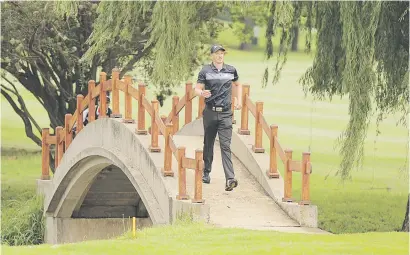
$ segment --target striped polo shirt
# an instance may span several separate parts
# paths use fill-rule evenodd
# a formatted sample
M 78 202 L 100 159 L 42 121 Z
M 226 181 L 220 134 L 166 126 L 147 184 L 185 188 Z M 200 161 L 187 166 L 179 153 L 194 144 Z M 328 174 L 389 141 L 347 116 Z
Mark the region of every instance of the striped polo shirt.
M 227 107 L 231 107 L 232 87 L 232 81 L 237 81 L 239 77 L 238 76 L 236 68 L 230 65 L 224 64 L 221 70 L 218 70 L 212 62 L 211 64 L 210 64 L 204 66 L 199 73 L 197 83 L 205 84 L 205 90 L 211 90 L 211 97 L 205 99 L 205 103 L 210 106 Z

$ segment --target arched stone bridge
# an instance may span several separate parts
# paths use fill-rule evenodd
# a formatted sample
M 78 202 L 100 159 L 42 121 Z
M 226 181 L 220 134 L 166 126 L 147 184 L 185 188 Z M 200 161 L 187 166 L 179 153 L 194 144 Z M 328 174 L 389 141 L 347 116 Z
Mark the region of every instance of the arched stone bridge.
M 222 227 L 238 227 L 256 229 L 267 229 L 314 233 L 322 233 L 317 227 L 317 207 L 309 203 L 309 177 L 311 170 L 308 154 L 304 154 L 302 161 L 293 161 L 291 151 L 283 151 L 277 139 L 277 126 L 267 126 L 260 103 L 253 104 L 249 97 L 249 87 L 244 85 L 241 125 L 233 124 L 232 155 L 239 186 L 231 192 L 224 191 L 224 177 L 218 141 L 216 143 L 211 184 L 201 184 L 203 132 L 201 113 L 203 101 L 199 100 L 198 118 L 192 121 L 192 102 L 195 97 L 192 92 L 192 84 L 187 83 L 186 95 L 181 99 L 174 97 L 172 111 L 169 116 L 158 117 L 158 104 L 155 100 L 150 103 L 145 99 L 145 86 L 139 83 L 138 90 L 132 87 L 129 76 L 119 81 L 118 72 L 113 70 L 113 79 L 105 82 L 105 72 L 100 75 L 101 84 L 96 87 L 94 81 L 89 82 L 89 95 L 85 98 L 78 96 L 77 110 L 72 116 L 67 114 L 65 128 L 57 127 L 52 137 L 47 129 L 43 129 L 43 159 L 42 178 L 38 182 L 38 189 L 45 195 L 44 208 L 46 219 L 46 243 L 73 242 L 114 237 L 130 230 L 132 217 L 136 217 L 136 227 L 170 224 L 184 214 L 196 220 L 201 220 Z M 94 98 L 103 94 L 112 90 L 113 118 L 100 118 L 82 127 L 82 113 L 85 108 L 95 109 Z M 291 173 L 301 172 L 303 179 L 301 201 L 297 202 L 291 196 Z M 54 175 L 50 177 L 48 167 L 49 145 L 55 145 L 55 160 L 57 167 Z M 255 127 L 256 136 L 249 135 L 247 124 L 249 111 L 259 120 Z M 262 153 L 262 129 L 271 141 L 270 153 Z M 125 91 L 125 118 L 120 114 L 118 95 L 119 91 Z M 139 101 L 137 122 L 132 121 L 131 97 Z M 284 164 L 285 179 L 278 173 L 276 160 L 277 154 Z M 179 129 L 179 113 L 185 106 L 185 124 Z M 145 132 L 145 111 L 151 116 L 150 131 Z M 78 133 L 72 140 L 72 127 L 75 123 Z M 106 103 L 102 99 L 101 108 Z

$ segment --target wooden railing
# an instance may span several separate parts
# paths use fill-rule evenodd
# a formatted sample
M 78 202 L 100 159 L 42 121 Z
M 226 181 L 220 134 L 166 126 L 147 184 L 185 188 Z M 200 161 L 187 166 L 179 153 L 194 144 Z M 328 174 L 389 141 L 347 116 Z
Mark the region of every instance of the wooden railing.
M 253 103 L 249 96 L 250 94 L 250 85 L 244 85 L 242 91 L 242 100 L 241 123 L 238 133 L 242 135 L 249 135 L 250 133 L 248 126 L 249 114 L 250 111 L 255 118 L 255 142 L 252 148 L 254 153 L 265 153 L 262 144 L 263 130 L 270 141 L 270 159 L 269 168 L 267 171 L 267 175 L 271 178 L 279 178 L 279 175 L 277 165 L 277 154 L 284 165 L 284 196 L 281 201 L 288 202 L 292 202 L 292 172 L 301 172 L 302 176 L 302 188 L 301 199 L 299 204 L 304 205 L 310 204 L 310 193 L 309 189 L 310 175 L 312 170 L 310 160 L 310 153 L 306 152 L 302 153 L 302 161 L 296 161 L 292 159 L 292 150 L 289 149 L 283 150 L 278 138 L 278 125 L 269 125 L 263 115 L 263 102 L 259 102 Z
M 191 202 L 198 203 L 203 203 L 202 192 L 203 153 L 201 149 L 195 150 L 195 158 L 189 158 L 185 156 L 186 148 L 176 146 L 173 136 L 179 129 L 179 113 L 185 106 L 185 124 L 192 122 L 192 101 L 196 96 L 191 82 L 186 82 L 185 94 L 181 99 L 177 96 L 172 97 L 172 109 L 168 116 L 159 116 L 159 105 L 157 100 L 147 101 L 145 84 L 139 83 L 137 89 L 132 86 L 131 76 L 126 76 L 120 80 L 118 70 L 114 69 L 112 73 L 112 79 L 106 81 L 106 73 L 100 72 L 100 84 L 96 86 L 95 81 L 91 80 L 88 84 L 88 94 L 85 98 L 81 95 L 77 95 L 77 108 L 74 114 L 65 114 L 65 127 L 56 127 L 54 136 L 51 136 L 47 127 L 42 130 L 42 179 L 49 179 L 49 151 L 50 145 L 56 145 L 55 156 L 55 163 L 56 171 L 65 152 L 72 142 L 72 129 L 75 124 L 77 133 L 83 129 L 83 112 L 88 106 L 89 110 L 88 122 L 95 121 L 95 98 L 100 96 L 100 118 L 106 118 L 106 91 L 112 91 L 112 117 L 121 118 L 119 103 L 119 91 L 123 91 L 125 95 L 124 123 L 134 123 L 132 116 L 132 98 L 138 101 L 137 127 L 135 131 L 136 135 L 146 135 L 145 112 L 151 116 L 151 125 L 150 129 L 151 139 L 149 150 L 153 153 L 161 151 L 158 138 L 161 133 L 164 138 L 164 161 L 162 171 L 163 175 L 173 177 L 174 173 L 172 169 L 172 154 L 176 158 L 178 165 L 178 200 L 189 200 L 186 189 L 186 169 L 195 169 L 194 197 Z M 263 115 L 263 102 L 253 103 L 249 96 L 250 89 L 249 85 L 243 85 L 242 98 L 241 125 L 237 133 L 244 135 L 249 135 L 248 123 L 249 111 L 255 118 L 255 144 L 251 147 L 255 153 L 264 153 L 262 142 L 263 130 L 270 141 L 270 162 L 267 174 L 270 178 L 279 178 L 276 158 L 278 154 L 284 165 L 284 196 L 282 200 L 286 202 L 292 202 L 292 172 L 302 172 L 302 197 L 299 203 L 303 205 L 310 204 L 309 195 L 309 179 L 311 171 L 310 153 L 303 153 L 302 161 L 296 161 L 292 159 L 292 151 L 282 149 L 277 136 L 278 129 L 276 125 L 268 125 Z M 198 101 L 198 118 L 202 118 L 202 112 L 205 106 L 204 100 L 201 96 Z M 236 97 L 237 89 L 233 86 L 232 98 Z

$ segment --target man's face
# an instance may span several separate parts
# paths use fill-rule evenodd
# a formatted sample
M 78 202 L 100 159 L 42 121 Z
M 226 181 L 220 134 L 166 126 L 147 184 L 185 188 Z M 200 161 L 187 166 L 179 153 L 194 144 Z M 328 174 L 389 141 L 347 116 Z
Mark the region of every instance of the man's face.
M 214 62 L 218 64 L 222 64 L 224 62 L 224 58 L 225 52 L 223 50 L 219 50 L 214 53 L 212 53 L 212 58 L 213 62 Z

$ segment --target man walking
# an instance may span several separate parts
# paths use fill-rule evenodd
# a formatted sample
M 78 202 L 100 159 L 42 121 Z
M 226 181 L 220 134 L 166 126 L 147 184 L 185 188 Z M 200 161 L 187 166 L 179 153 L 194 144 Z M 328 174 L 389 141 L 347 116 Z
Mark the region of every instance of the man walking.
M 205 183 L 210 183 L 210 175 L 213 159 L 213 151 L 216 134 L 218 133 L 222 157 L 222 162 L 226 180 L 225 191 L 231 191 L 238 185 L 238 181 L 235 179 L 235 175 L 231 158 L 231 149 L 230 149 L 232 133 L 232 118 L 233 114 L 231 109 L 231 104 L 234 103 L 236 109 L 241 109 L 242 97 L 242 87 L 238 80 L 238 75 L 235 67 L 228 65 L 224 63 L 225 49 L 220 45 L 213 45 L 211 48 L 212 63 L 204 66 L 198 76 L 198 80 L 195 89 L 196 94 L 205 98 L 205 108 L 203 112 L 204 140 L 203 156 L 204 164 L 203 176 L 202 181 Z M 232 85 L 238 86 L 238 97 L 232 103 Z

